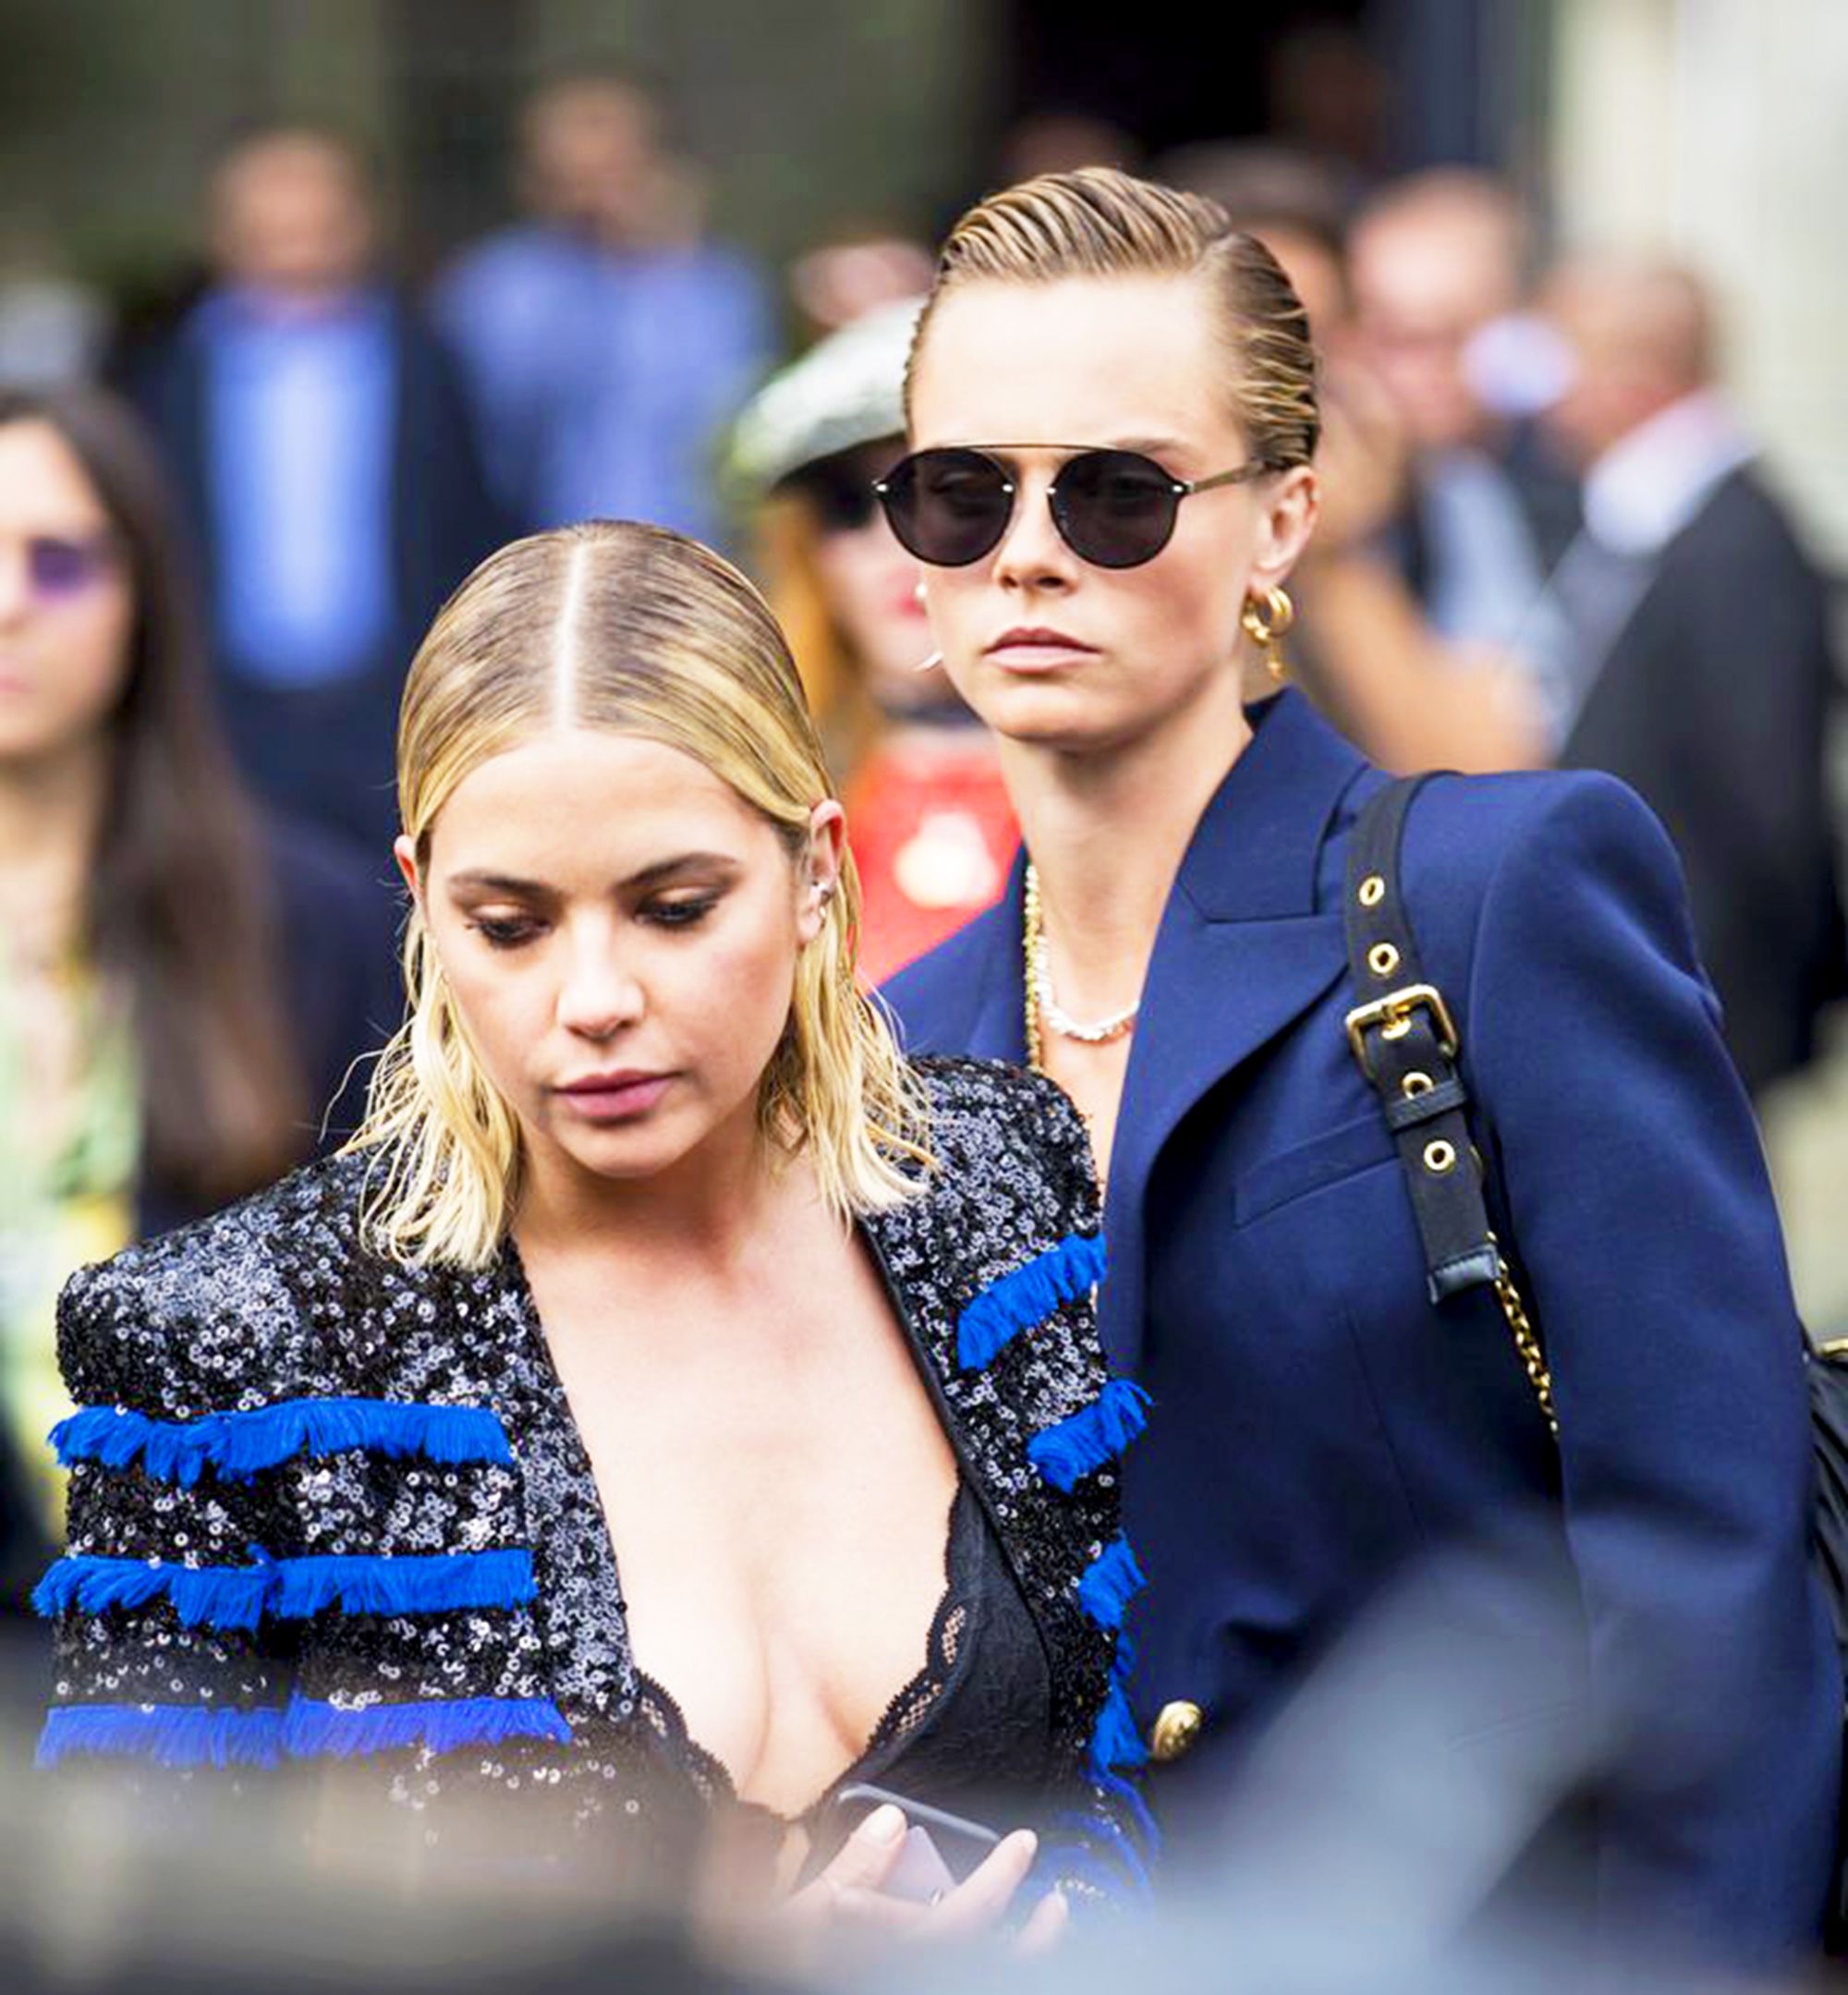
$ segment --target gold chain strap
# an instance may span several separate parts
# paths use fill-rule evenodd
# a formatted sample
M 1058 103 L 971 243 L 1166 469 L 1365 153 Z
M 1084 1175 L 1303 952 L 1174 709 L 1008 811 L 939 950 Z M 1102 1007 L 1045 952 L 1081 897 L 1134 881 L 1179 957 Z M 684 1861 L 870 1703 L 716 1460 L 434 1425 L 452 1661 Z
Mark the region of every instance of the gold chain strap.
M 1029 1069 L 1043 1074 L 1043 1046 L 1035 974 L 1042 931 L 1041 918 L 1037 870 L 1029 861 L 1024 873 L 1023 976 L 1025 993 L 1025 1043 Z
M 1561 1432 L 1554 1402 L 1552 1381 L 1538 1331 L 1531 1320 L 1510 1268 L 1492 1232 L 1489 1235 L 1489 1243 L 1496 1247 L 1497 1270 L 1494 1283 L 1496 1296 L 1512 1334 L 1514 1345 L 1550 1431 L 1557 1442 Z

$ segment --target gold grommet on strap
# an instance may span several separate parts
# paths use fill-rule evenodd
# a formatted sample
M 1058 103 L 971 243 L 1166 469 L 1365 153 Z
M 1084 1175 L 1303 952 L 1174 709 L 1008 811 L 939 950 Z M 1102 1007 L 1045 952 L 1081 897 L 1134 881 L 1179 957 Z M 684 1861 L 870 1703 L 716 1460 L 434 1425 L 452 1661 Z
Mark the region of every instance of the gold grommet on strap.
M 1446 1174 L 1455 1166 L 1457 1154 L 1453 1144 L 1440 1137 L 1428 1144 L 1423 1151 L 1423 1161 L 1427 1171 L 1435 1175 Z
M 1419 1070 L 1413 1070 L 1404 1075 L 1401 1081 L 1402 1094 L 1408 1099 L 1414 1099 L 1432 1090 L 1435 1085 L 1430 1076 Z
M 1379 906 L 1385 896 L 1385 882 L 1382 877 L 1377 873 L 1368 875 L 1360 883 L 1357 893 L 1358 905 L 1369 908 Z
M 1188 1700 L 1177 1700 L 1164 1705 L 1151 1727 L 1149 1744 L 1150 1756 L 1159 1763 L 1170 1763 L 1181 1758 L 1192 1747 L 1203 1728 L 1204 1715 L 1199 1706 Z
M 1392 943 L 1382 942 L 1374 945 L 1368 953 L 1368 967 L 1375 976 L 1384 978 L 1391 976 L 1400 965 L 1400 953 Z

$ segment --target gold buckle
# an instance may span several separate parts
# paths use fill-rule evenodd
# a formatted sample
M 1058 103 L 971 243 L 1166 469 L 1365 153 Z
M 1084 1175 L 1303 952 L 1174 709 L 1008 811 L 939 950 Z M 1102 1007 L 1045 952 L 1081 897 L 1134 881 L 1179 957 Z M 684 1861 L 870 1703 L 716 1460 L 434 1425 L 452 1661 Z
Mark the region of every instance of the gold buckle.
M 1430 1012 L 1445 1058 L 1454 1059 L 1459 1044 L 1456 1029 L 1441 993 L 1433 986 L 1423 983 L 1406 986 L 1349 1011 L 1344 1021 L 1354 1056 L 1369 1080 L 1373 1078 L 1365 1033 L 1377 1025 L 1386 1039 L 1399 1039 L 1408 1030 L 1412 1016 L 1420 1007 Z

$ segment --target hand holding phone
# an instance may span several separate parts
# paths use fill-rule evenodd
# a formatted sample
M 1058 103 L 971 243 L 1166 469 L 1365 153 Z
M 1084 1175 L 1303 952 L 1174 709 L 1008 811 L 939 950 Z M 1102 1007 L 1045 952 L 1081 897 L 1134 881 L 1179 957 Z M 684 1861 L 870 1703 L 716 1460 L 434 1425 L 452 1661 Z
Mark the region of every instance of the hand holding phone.
M 900 1853 L 880 1888 L 888 1895 L 925 1904 L 936 1904 L 981 1866 L 1003 1839 L 987 1826 L 913 1800 L 871 1783 L 853 1783 L 840 1790 L 830 1807 L 829 1831 L 820 1839 L 822 1849 L 837 1849 L 878 1807 L 896 1806 L 907 1824 Z

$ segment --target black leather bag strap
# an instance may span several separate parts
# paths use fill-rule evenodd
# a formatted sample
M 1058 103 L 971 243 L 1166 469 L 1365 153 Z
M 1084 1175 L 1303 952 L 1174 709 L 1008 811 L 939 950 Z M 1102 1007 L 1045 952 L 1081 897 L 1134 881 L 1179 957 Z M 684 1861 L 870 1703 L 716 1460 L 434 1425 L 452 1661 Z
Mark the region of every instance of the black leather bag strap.
M 1557 1434 L 1550 1383 L 1539 1341 L 1491 1227 L 1483 1191 L 1483 1162 L 1472 1141 L 1466 1112 L 1469 1097 L 1458 1066 L 1459 1040 L 1442 992 L 1426 976 L 1401 889 L 1400 860 L 1404 820 L 1426 777 L 1390 782 L 1364 805 L 1352 833 L 1346 880 L 1344 921 L 1355 1004 L 1345 1021 L 1351 1050 L 1380 1099 L 1399 1157 L 1424 1251 L 1429 1297 L 1434 1306 L 1474 1286 L 1492 1286 L 1549 1428 Z

